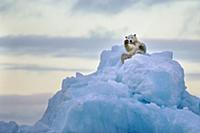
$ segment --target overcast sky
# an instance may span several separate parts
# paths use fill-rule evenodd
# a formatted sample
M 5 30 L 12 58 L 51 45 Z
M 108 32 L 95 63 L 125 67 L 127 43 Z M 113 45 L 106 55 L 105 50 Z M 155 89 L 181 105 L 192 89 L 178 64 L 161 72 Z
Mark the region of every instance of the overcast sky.
M 27 123 L 31 124 L 42 115 L 48 98 L 50 96 L 60 89 L 62 83 L 62 79 L 68 76 L 73 76 L 77 71 L 85 74 L 94 72 L 99 62 L 99 57 L 102 50 L 106 49 L 110 49 L 112 45 L 122 45 L 124 36 L 132 33 L 136 33 L 141 41 L 145 42 L 149 53 L 160 51 L 173 51 L 175 59 L 183 66 L 186 76 L 186 85 L 191 93 L 200 97 L 200 16 L 200 1 L 196 0 L 116 0 L 19 0 L 1 0 L 0 5 L 0 99 L 4 102 L 0 102 L 1 108 L 5 107 L 0 113 L 0 120 L 15 120 L 21 123 Z M 43 94 L 45 98 L 40 101 L 40 103 L 36 102 L 37 106 L 34 114 L 22 114 L 20 107 L 28 108 L 30 101 L 37 101 L 38 97 L 42 97 Z M 16 101 L 17 98 L 20 101 L 15 103 L 18 108 L 13 107 L 12 101 Z M 19 102 L 25 100 L 26 104 Z M 9 98 L 12 102 L 7 102 Z M 15 108 L 14 112 L 11 110 Z
M 125 34 L 128 34 L 134 32 L 145 38 L 177 38 L 200 39 L 200 16 L 199 12 L 200 8 L 200 2 L 197 0 L 147 0 L 97 0 L 73 0 L 75 1 L 66 0 L 1 0 L 0 7 L 0 36 L 11 35 L 32 35 L 59 36 L 87 37 L 93 35 L 107 35 L 110 37 L 114 37 L 118 38 Z

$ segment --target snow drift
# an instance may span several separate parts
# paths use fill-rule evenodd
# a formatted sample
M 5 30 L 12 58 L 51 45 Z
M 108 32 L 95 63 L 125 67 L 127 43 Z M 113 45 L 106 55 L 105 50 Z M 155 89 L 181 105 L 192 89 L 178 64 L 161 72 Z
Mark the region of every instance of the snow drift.
M 196 133 L 200 131 L 200 99 L 194 96 L 191 96 L 186 90 L 184 79 L 184 72 L 180 64 L 172 59 L 173 57 L 172 52 L 165 52 L 142 55 L 140 54 L 135 55 L 130 59 L 126 60 L 123 66 L 120 61 L 120 57 L 124 50 L 121 46 L 115 46 L 110 50 L 102 51 L 100 63 L 96 72 L 88 75 L 83 75 L 80 73 L 76 73 L 76 76 L 64 79 L 62 83 L 62 89 L 58 92 L 49 100 L 48 107 L 42 118 L 33 126 L 19 126 L 14 122 L 7 123 L 3 122 L 0 122 L 0 133 L 6 132 L 9 133 L 89 133 L 175 133 Z

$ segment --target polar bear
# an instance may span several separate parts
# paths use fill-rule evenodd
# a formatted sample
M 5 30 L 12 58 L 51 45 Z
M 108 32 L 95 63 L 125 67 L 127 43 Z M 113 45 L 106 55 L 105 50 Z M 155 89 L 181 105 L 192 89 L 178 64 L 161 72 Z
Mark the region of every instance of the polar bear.
M 122 65 L 126 59 L 130 58 L 135 54 L 139 53 L 140 54 L 145 54 L 146 52 L 146 47 L 144 43 L 140 42 L 136 36 L 136 34 L 132 35 L 132 34 L 130 35 L 125 37 L 124 44 L 125 48 L 127 52 L 122 54 L 121 57 L 121 59 Z

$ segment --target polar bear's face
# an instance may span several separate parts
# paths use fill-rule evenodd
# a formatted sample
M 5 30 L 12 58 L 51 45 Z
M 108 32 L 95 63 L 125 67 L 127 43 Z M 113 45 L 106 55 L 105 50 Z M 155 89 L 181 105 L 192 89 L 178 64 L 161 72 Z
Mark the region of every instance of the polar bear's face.
M 137 36 L 136 38 L 136 34 L 132 35 L 133 34 L 130 35 L 125 37 L 124 43 L 125 47 L 128 52 L 134 50 L 132 49 L 136 49 L 136 45 L 138 41 Z
M 130 35 L 125 37 L 124 44 L 126 51 L 130 53 L 131 54 L 138 53 L 136 52 L 141 53 L 146 53 L 146 48 L 144 44 L 145 43 L 142 43 L 139 41 L 138 40 L 135 33 L 133 36 L 132 34 Z
M 135 54 L 139 53 L 141 54 L 145 54 L 146 52 L 146 48 L 145 44 L 141 42 L 137 39 L 136 34 L 132 35 L 132 34 L 130 35 L 125 37 L 124 44 L 126 51 L 126 53 L 123 53 L 121 57 L 122 64 L 123 62 L 124 64 L 124 60 L 130 58 Z
M 132 35 L 132 34 L 130 35 L 125 37 L 124 45 L 125 44 L 133 44 L 139 40 L 137 39 L 136 34 Z

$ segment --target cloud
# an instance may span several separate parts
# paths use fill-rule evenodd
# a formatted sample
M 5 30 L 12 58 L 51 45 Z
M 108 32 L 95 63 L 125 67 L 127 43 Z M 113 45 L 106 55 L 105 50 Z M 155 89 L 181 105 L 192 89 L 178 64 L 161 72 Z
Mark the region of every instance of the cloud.
M 0 3 L 0 8 L 3 14 L 0 13 L 1 22 L 0 27 L 1 30 L 0 35 L 49 35 L 60 36 L 58 35 L 67 36 L 87 36 L 89 31 L 98 27 L 103 27 L 108 30 L 113 30 L 116 34 L 120 34 L 124 32 L 137 32 L 147 37 L 163 37 L 199 38 L 198 13 L 198 9 L 194 10 L 199 2 L 187 1 L 176 1 L 168 0 L 164 1 L 160 0 L 125 0 L 127 1 L 119 0 L 108 0 L 104 1 L 98 0 L 78 0 L 74 1 L 64 0 L 36 0 L 32 1 L 28 0 L 2 0 Z M 107 14 L 111 14 L 116 16 L 111 16 Z M 193 17 L 191 22 L 190 16 Z M 98 16 L 96 13 L 102 14 Z M 187 23 L 184 25 L 184 21 Z
M 142 0 L 142 3 L 146 5 L 151 6 L 158 4 L 163 4 L 171 2 L 175 2 L 172 0 Z
M 108 0 L 104 1 L 100 0 L 78 0 L 76 4 L 74 5 L 73 10 L 74 11 L 78 10 L 92 12 L 96 12 L 114 14 L 119 12 L 125 9 L 126 9 L 132 5 L 132 0 L 125 0 L 127 1 L 119 0 Z M 133 0 L 133 2 L 137 3 L 137 0 Z
M 186 73 L 186 78 L 188 78 L 190 80 L 195 80 L 200 81 L 200 73 Z
M 196 40 L 178 39 L 144 39 L 147 46 L 148 50 L 153 51 L 172 51 L 174 55 L 175 58 L 178 59 L 186 60 L 191 61 L 200 62 L 200 52 L 199 54 L 200 48 L 200 40 Z
M 2 63 L 1 62 L 0 67 L 2 67 L 2 69 L 7 70 L 18 70 L 31 71 L 44 72 L 59 71 L 70 71 L 75 72 L 79 71 L 84 72 L 92 71 L 91 69 L 77 68 L 66 68 L 58 67 L 42 66 L 34 64 L 18 64 L 6 63 Z
M 0 120 L 7 121 L 15 121 L 19 124 L 33 124 L 38 120 L 40 119 L 46 108 L 48 100 L 51 96 L 53 94 L 47 93 L 42 93 L 42 94 L 24 95 L 1 95 L 0 98 L 0 108 L 1 106 L 0 115 Z
M 22 17 L 40 17 L 44 15 L 45 10 L 50 9 L 48 8 L 54 7 L 56 8 L 59 4 L 62 5 L 68 5 L 64 3 L 66 3 L 66 0 L 57 1 L 55 0 L 33 0 L 35 1 L 27 0 L 1 0 L 0 5 L 0 15 L 5 16 L 9 16 L 9 15 L 13 16 Z
M 121 0 L 108 0 L 104 1 L 100 0 L 78 0 L 74 3 L 68 0 L 62 0 L 58 1 L 54 0 L 36 0 L 32 1 L 22 0 L 1 0 L 0 5 L 0 14 L 4 14 L 11 13 L 11 12 L 17 14 L 24 14 L 25 16 L 32 15 L 30 16 L 35 15 L 42 14 L 42 10 L 36 7 L 44 7 L 42 8 L 49 7 L 55 7 L 60 6 L 60 7 L 64 5 L 66 9 L 69 7 L 69 2 L 73 3 L 72 4 L 72 12 L 75 11 L 81 10 L 82 11 L 104 13 L 109 14 L 113 14 L 118 13 L 127 9 L 134 5 L 136 6 L 141 5 L 150 6 L 150 7 L 154 5 L 166 3 L 170 2 L 173 0 L 168 0 L 162 1 L 164 0 L 140 0 L 142 1 L 134 0 L 125 0 L 127 1 Z
M 103 38 L 95 36 L 95 37 L 84 38 L 78 37 L 58 37 L 38 36 L 8 36 L 4 37 L 0 37 L 0 46 L 1 54 L 5 54 L 24 55 L 28 54 L 31 55 L 39 55 L 37 56 L 44 55 L 50 55 L 60 57 L 82 57 L 95 58 L 99 55 L 96 54 L 98 53 L 103 49 L 113 44 L 114 40 L 109 39 L 111 38 Z
M 56 57 L 69 57 L 92 58 L 98 58 L 102 50 L 106 49 L 110 49 L 112 45 L 122 45 L 123 40 L 119 40 L 105 36 L 93 33 L 92 32 L 93 36 L 83 38 L 79 37 L 59 37 L 37 36 L 12 36 L 0 37 L 0 54 L 7 54 L 19 56 L 20 55 L 26 55 L 41 56 L 46 55 Z M 182 59 L 192 61 L 200 61 L 199 57 L 200 45 L 200 40 L 176 39 L 142 39 L 146 44 L 149 52 L 154 51 L 174 51 L 174 56 L 178 59 Z M 39 66 L 32 65 L 28 66 L 13 66 L 9 65 L 10 68 L 35 70 L 33 69 L 43 70 L 43 68 Z M 51 70 L 58 70 L 62 71 L 67 70 L 62 68 L 45 68 Z
M 24 95 L 0 95 L 0 104 L 2 108 L 2 106 L 11 105 L 9 106 L 14 105 L 18 105 L 16 104 L 25 105 L 30 105 L 34 106 L 35 105 L 46 104 L 48 100 L 52 94 L 48 93 L 42 93 L 40 94 Z
M 134 8 L 137 8 L 137 6 L 145 5 L 146 7 L 150 7 L 154 5 L 165 3 L 171 2 L 173 0 L 164 0 L 166 1 L 160 0 L 144 0 L 140 1 L 136 0 L 108 0 L 104 1 L 100 0 L 78 0 L 74 5 L 72 9 L 74 11 L 85 11 L 89 13 L 96 13 L 113 14 L 111 15 L 119 13 L 125 10 L 130 8 L 130 7 L 134 6 Z
M 0 3 L 0 14 L 4 13 L 12 9 L 14 5 L 15 2 L 12 0 L 2 0 Z
M 198 13 L 200 9 L 200 4 L 199 2 L 197 7 L 193 7 L 193 9 L 191 9 L 187 12 L 190 12 L 185 14 L 188 14 L 183 24 L 182 29 L 180 32 L 180 34 L 181 34 L 185 35 L 184 34 L 188 35 L 189 33 L 189 35 L 198 36 L 196 37 L 200 38 L 200 14 Z

